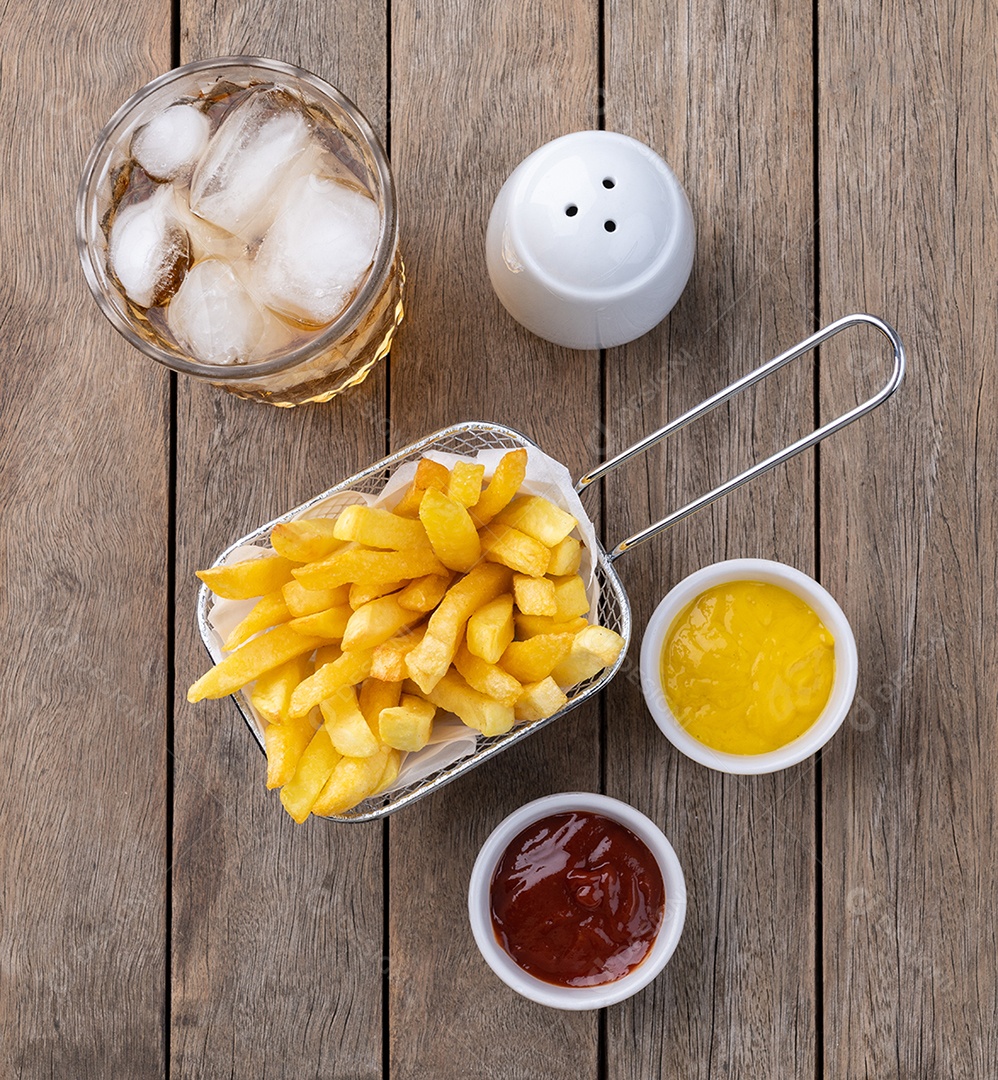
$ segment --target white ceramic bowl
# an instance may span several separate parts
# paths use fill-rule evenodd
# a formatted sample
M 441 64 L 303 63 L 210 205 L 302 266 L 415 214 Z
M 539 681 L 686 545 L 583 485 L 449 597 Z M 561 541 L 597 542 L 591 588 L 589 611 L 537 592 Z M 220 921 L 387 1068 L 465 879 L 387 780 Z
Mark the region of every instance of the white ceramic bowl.
M 857 684 L 858 662 L 855 639 L 847 619 L 834 598 L 816 581 L 793 567 L 774 561 L 759 559 L 736 559 L 713 564 L 690 575 L 673 588 L 659 604 L 648 623 L 642 642 L 640 662 L 641 685 L 647 705 L 658 726 L 675 747 L 694 760 L 718 771 L 746 775 L 774 772 L 798 763 L 812 755 L 825 745 L 842 724 L 852 704 Z M 816 721 L 796 739 L 774 751 L 752 755 L 738 755 L 715 750 L 696 739 L 683 728 L 668 706 L 661 680 L 660 665 L 665 639 L 676 617 L 706 589 L 731 581 L 756 581 L 782 586 L 808 604 L 833 636 L 835 645 L 835 672 L 829 700 Z
M 596 1009 L 614 1004 L 631 996 L 650 983 L 663 969 L 675 951 L 684 925 L 686 908 L 686 889 L 683 871 L 673 848 L 660 829 L 645 815 L 626 803 L 600 794 L 581 792 L 566 792 L 543 797 L 522 806 L 499 824 L 482 847 L 474 865 L 469 886 L 469 916 L 474 937 L 483 957 L 498 977 L 514 990 L 530 1000 L 555 1008 L 577 1011 Z M 614 982 L 592 987 L 563 987 L 544 982 L 520 968 L 499 943 L 494 933 L 491 915 L 491 882 L 496 866 L 511 841 L 533 822 L 552 815 L 573 811 L 587 811 L 612 819 L 627 828 L 646 844 L 659 865 L 665 889 L 665 912 L 662 925 L 649 953 L 637 968 Z

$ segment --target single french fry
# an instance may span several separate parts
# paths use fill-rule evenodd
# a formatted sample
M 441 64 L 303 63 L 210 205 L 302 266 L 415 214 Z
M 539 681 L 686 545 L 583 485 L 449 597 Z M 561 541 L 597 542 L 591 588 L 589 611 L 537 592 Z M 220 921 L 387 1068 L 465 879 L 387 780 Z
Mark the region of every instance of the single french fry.
M 568 652 L 552 669 L 551 675 L 561 687 L 571 687 L 590 678 L 615 662 L 625 644 L 624 639 L 612 630 L 599 626 L 589 626 L 576 635 Z
M 272 530 L 270 542 L 276 552 L 290 560 L 301 563 L 311 562 L 324 558 L 343 547 L 343 543 L 334 534 L 335 518 L 310 518 L 277 524 Z
M 549 548 L 553 548 L 568 536 L 578 524 L 578 519 L 540 495 L 524 495 L 513 499 L 493 520 L 511 526 L 539 541 Z
M 513 593 L 516 605 L 520 612 L 527 615 L 555 616 L 558 610 L 554 582 L 546 578 L 533 577 L 522 574 L 514 574 L 513 583 Z
M 577 617 L 586 615 L 590 609 L 590 604 L 586 591 L 585 584 L 580 576 L 576 574 L 556 578 L 548 580 L 553 580 L 556 608 L 554 616 L 558 621 L 564 622 Z
M 552 677 L 549 676 L 541 681 L 524 686 L 520 697 L 515 704 L 514 709 L 516 722 L 540 720 L 552 716 L 568 703 L 568 698 Z
M 466 630 L 467 644 L 470 652 L 490 663 L 497 663 L 514 636 L 513 595 L 505 594 L 483 605 L 469 617 Z
M 419 517 L 434 552 L 443 564 L 453 570 L 467 573 L 481 558 L 481 543 L 474 523 L 468 511 L 461 503 L 434 489 L 430 489 L 425 492 L 419 508 Z
M 343 757 L 336 764 L 312 808 L 313 813 L 320 816 L 339 814 L 354 807 L 374 792 L 383 776 L 390 752 L 388 747 L 382 747 L 374 754 L 367 757 Z
M 453 659 L 470 616 L 483 605 L 509 589 L 512 575 L 505 567 L 481 562 L 449 589 L 444 598 L 430 617 L 423 640 L 406 657 L 406 667 L 410 677 L 417 683 L 425 695 L 445 673 Z
M 335 554 L 328 559 L 306 565 L 295 570 L 294 575 L 306 589 L 332 588 L 348 583 L 358 583 L 370 585 L 411 579 L 429 574 L 446 574 L 447 570 L 434 554 L 428 545 L 426 548 L 394 551 L 373 551 L 357 549 Z
M 257 678 L 249 698 L 254 708 L 269 725 L 277 725 L 288 719 L 291 696 L 296 686 L 312 672 L 312 661 L 307 655 L 300 655 L 262 674 Z
M 416 623 L 422 619 L 422 613 L 412 611 L 401 607 L 397 596 L 393 594 L 371 601 L 351 614 L 343 635 L 343 647 L 345 651 L 353 649 L 372 649 L 391 638 L 401 630 Z
M 352 584 L 349 589 L 348 603 L 352 610 L 356 610 L 375 599 L 400 591 L 408 583 L 404 581 L 396 581 L 374 585 Z
M 515 621 L 516 635 L 521 641 L 542 634 L 570 634 L 574 635 L 586 628 L 589 624 L 585 618 L 581 617 L 574 618 L 565 622 L 560 622 L 554 617 L 515 614 Z
M 398 595 L 398 600 L 401 607 L 414 611 L 423 613 L 431 611 L 440 603 L 451 583 L 451 575 L 446 576 L 431 574 L 417 579 L 409 583 Z
M 400 682 L 409 677 L 405 661 L 408 654 L 421 642 L 426 631 L 426 625 L 424 624 L 407 630 L 375 647 L 373 654 L 371 676 L 384 682 Z
M 485 469 L 483 464 L 462 461 L 458 461 L 453 465 L 446 491 L 448 496 L 467 508 L 475 505 L 480 499 Z
M 271 627 L 287 621 L 291 617 L 285 602 L 282 590 L 279 588 L 261 597 L 251 610 L 229 635 L 223 645 L 223 649 L 231 652 L 256 634 Z
M 455 656 L 453 663 L 456 670 L 472 688 L 508 706 L 514 705 L 521 695 L 523 689 L 521 683 L 497 665 L 488 662 L 472 653 L 466 645 L 462 645 Z
M 297 618 L 335 607 L 348 602 L 350 586 L 346 584 L 330 589 L 309 590 L 295 579 L 293 579 L 283 586 L 283 595 L 291 616 Z
M 292 779 L 302 755 L 322 722 L 321 714 L 318 709 L 313 709 L 307 715 L 280 723 L 269 723 L 264 733 L 267 762 L 266 787 L 270 789 L 282 787 Z
M 341 657 L 343 651 L 339 643 L 333 642 L 318 647 L 315 652 L 312 670 L 313 672 L 323 665 L 333 663 Z
M 446 465 L 429 458 L 424 458 L 419 461 L 414 478 L 409 488 L 395 507 L 394 512 L 400 516 L 414 518 L 418 516 L 419 507 L 425 491 L 429 489 L 446 490 L 449 484 L 450 472 Z
M 428 631 L 440 640 L 453 643 L 455 650 L 469 618 L 484 605 L 508 591 L 511 584 L 512 575 L 508 569 L 499 565 L 482 563 L 476 566 L 449 589 L 429 619 Z
M 400 768 L 405 756 L 404 752 L 388 747 L 388 753 L 384 771 L 371 795 L 377 795 L 383 792 L 394 784 L 399 774 Z
M 348 604 L 342 604 L 335 607 L 298 618 L 292 619 L 289 624 L 297 633 L 314 635 L 330 641 L 334 641 L 342 638 L 353 612 Z
M 537 683 L 550 675 L 555 667 L 569 652 L 575 639 L 572 634 L 548 634 L 535 636 L 524 641 L 514 641 L 508 646 L 499 662 L 501 667 L 523 684 Z
M 511 526 L 495 523 L 482 529 L 480 533 L 482 552 L 487 561 L 503 564 L 521 573 L 536 577 L 542 577 L 547 571 L 550 560 L 550 550 L 540 542 Z
M 513 708 L 505 705 L 470 687 L 456 671 L 449 670 L 425 697 L 437 707 L 457 716 L 467 725 L 487 736 L 501 734 L 511 729 L 515 721 Z
M 487 525 L 513 499 L 523 482 L 526 473 L 527 457 L 526 449 L 521 448 L 505 454 L 500 460 L 487 487 L 483 491 L 478 501 L 471 510 L 472 516 L 479 527 Z
M 424 694 L 430 690 L 450 667 L 457 648 L 436 638 L 428 630 L 418 646 L 407 654 L 405 662 L 407 676 L 413 680 Z
M 339 540 L 352 541 L 374 548 L 399 550 L 408 549 L 426 549 L 429 543 L 422 525 L 417 521 L 402 517 L 386 509 L 357 505 L 352 505 L 345 508 L 336 520 L 335 535 Z
M 292 778 L 281 789 L 280 796 L 282 804 L 295 821 L 300 824 L 307 819 L 319 794 L 325 786 L 341 756 L 334 748 L 325 727 L 321 725 L 315 733 L 302 753 Z
M 382 710 L 379 717 L 379 736 L 383 744 L 402 751 L 413 752 L 422 749 L 428 742 L 432 728 L 432 723 L 437 707 L 418 695 L 402 694 L 399 704 Z
M 295 564 L 281 556 L 263 556 L 244 560 L 240 562 L 197 571 L 197 576 L 216 596 L 226 599 L 242 600 L 260 597 L 282 587 L 291 577 L 291 572 Z
M 290 707 L 290 716 L 301 716 L 343 687 L 357 684 L 370 675 L 372 656 L 372 649 L 345 651 L 334 661 L 317 667 L 315 672 L 293 691 Z
M 552 548 L 547 574 L 554 576 L 561 576 L 577 573 L 580 567 L 582 546 L 580 541 L 572 536 L 568 536 L 558 544 Z
M 346 757 L 367 757 L 377 752 L 380 745 L 376 732 L 368 723 L 359 706 L 356 692 L 353 686 L 344 686 L 321 702 L 320 707 L 327 731 L 336 750 Z
M 397 706 L 401 696 L 402 681 L 384 681 L 372 676 L 363 682 L 358 693 L 358 701 L 359 707 L 372 731 L 377 732 L 380 714 L 383 709 Z
M 310 653 L 324 643 L 323 639 L 299 634 L 285 624 L 256 636 L 228 655 L 194 683 L 188 690 L 187 699 L 191 704 L 206 698 L 217 699 L 233 693 L 266 672 L 297 656 Z

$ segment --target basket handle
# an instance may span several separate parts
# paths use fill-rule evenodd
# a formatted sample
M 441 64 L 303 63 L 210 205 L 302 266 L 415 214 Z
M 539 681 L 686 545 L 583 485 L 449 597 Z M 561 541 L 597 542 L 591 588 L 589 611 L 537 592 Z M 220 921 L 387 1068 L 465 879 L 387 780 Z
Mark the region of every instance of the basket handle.
M 786 461 L 868 413 L 888 399 L 897 389 L 903 378 L 906 364 L 904 347 L 896 330 L 881 319 L 868 314 L 856 313 L 834 321 L 783 353 L 767 362 L 628 448 L 594 468 L 578 481 L 575 490 L 581 494 L 587 487 L 619 466 L 763 379 L 793 360 L 809 352 L 825 341 L 846 328 L 862 324 L 871 325 L 887 337 L 894 350 L 893 370 L 887 383 L 870 398 L 686 505 L 622 541 L 607 554 L 611 563 L 625 552 L 638 545 L 765 472 Z

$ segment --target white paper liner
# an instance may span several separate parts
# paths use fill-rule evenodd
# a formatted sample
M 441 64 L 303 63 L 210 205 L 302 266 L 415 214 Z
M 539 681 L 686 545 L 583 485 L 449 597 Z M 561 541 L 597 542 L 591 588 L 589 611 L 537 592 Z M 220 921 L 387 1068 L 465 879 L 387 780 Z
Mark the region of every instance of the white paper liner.
M 578 519 L 577 533 L 583 544 L 580 574 L 586 582 L 591 611 L 597 611 L 599 596 L 593 553 L 597 542 L 594 530 L 566 467 L 536 448 L 531 448 L 520 493 L 543 496 Z M 403 760 L 398 776 L 385 793 L 398 791 L 472 755 L 477 747 L 478 733 L 451 714 L 438 710 L 429 743 L 421 751 L 408 753 Z M 408 462 L 397 469 L 378 496 L 355 491 L 344 491 L 319 502 L 301 514 L 300 518 L 336 517 L 347 505 L 361 504 L 391 508 L 399 501 L 414 477 L 418 463 Z M 256 604 L 256 599 L 238 601 L 219 598 L 212 593 L 206 617 L 214 639 L 208 643 L 211 656 L 217 662 L 226 655 L 221 644 Z M 485 478 L 491 478 L 497 463 L 509 450 L 482 450 L 473 457 L 430 450 L 423 455 L 452 468 L 456 462 L 471 460 L 485 465 Z M 252 558 L 271 557 L 275 554 L 270 547 L 241 545 L 228 552 L 224 560 L 225 565 Z M 268 724 L 250 704 L 251 683 L 244 696 L 262 738 Z

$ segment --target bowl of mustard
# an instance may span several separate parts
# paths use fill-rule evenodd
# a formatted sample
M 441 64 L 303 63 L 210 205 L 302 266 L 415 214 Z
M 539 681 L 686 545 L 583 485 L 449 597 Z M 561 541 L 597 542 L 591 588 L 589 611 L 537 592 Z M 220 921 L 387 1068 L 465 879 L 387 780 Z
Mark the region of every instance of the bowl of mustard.
M 716 770 L 743 775 L 773 772 L 803 761 L 823 747 L 843 723 L 855 696 L 858 668 L 856 643 L 849 622 L 837 602 L 817 581 L 789 565 L 762 559 L 734 559 L 707 566 L 684 579 L 665 596 L 650 619 L 642 641 L 640 668 L 642 688 L 649 711 L 668 740 L 687 757 Z

